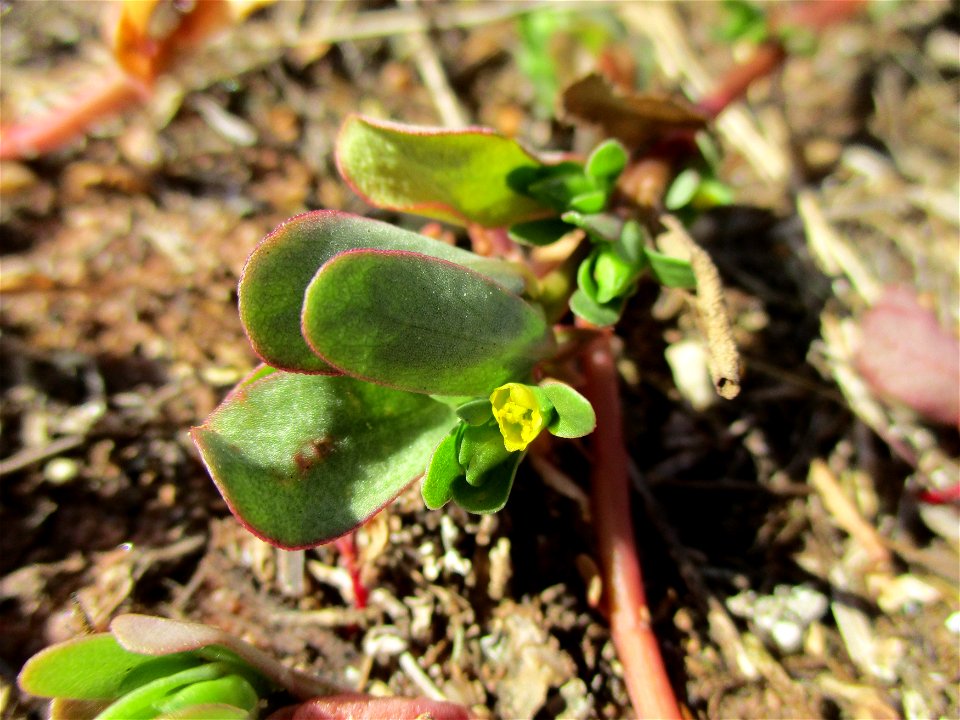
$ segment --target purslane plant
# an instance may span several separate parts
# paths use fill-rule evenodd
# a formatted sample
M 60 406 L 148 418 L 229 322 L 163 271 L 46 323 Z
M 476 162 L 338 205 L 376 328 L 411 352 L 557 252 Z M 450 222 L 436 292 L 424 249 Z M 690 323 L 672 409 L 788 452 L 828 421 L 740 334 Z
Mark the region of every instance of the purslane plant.
M 240 316 L 253 348 L 264 363 L 232 391 L 206 423 L 192 431 L 201 456 L 233 513 L 255 534 L 285 549 L 312 547 L 347 533 L 384 507 L 416 477 L 423 476 L 422 493 L 427 507 L 438 508 L 451 500 L 472 513 L 492 513 L 504 507 L 526 448 L 543 430 L 564 439 L 587 435 L 596 423 L 590 403 L 569 385 L 544 376 L 543 367 L 559 347 L 546 309 L 558 301 L 524 266 L 469 252 L 385 223 L 333 211 L 315 211 L 286 221 L 257 246 L 247 261 L 238 287 Z M 513 141 L 482 128 L 453 131 L 413 127 L 355 116 L 347 120 L 337 142 L 337 164 L 345 180 L 371 204 L 464 225 L 504 228 L 520 243 L 546 245 L 572 232 L 582 232 L 591 246 L 560 302 L 596 326 L 614 323 L 645 270 L 665 284 L 691 286 L 694 281 L 687 263 L 654 251 L 640 225 L 605 211 L 628 154 L 616 140 L 601 144 L 585 162 L 545 163 Z

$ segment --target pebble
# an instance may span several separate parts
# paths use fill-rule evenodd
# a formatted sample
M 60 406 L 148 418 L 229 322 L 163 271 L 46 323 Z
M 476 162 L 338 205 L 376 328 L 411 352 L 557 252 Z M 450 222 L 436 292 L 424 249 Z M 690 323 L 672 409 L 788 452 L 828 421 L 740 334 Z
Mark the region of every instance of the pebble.
M 131 125 L 118 139 L 118 146 L 123 157 L 134 167 L 145 170 L 153 169 L 159 166 L 164 157 L 156 131 L 147 124 L 140 123 Z
M 63 485 L 75 480 L 79 473 L 79 464 L 75 459 L 62 458 L 55 458 L 46 463 L 43 470 L 43 476 L 46 481 L 54 485 Z
M 802 646 L 805 631 L 814 622 L 822 618 L 827 611 L 828 603 L 826 596 L 814 589 L 804 585 L 791 586 L 779 584 L 771 595 L 759 596 L 749 590 L 728 598 L 726 604 L 731 613 L 739 617 L 751 619 L 757 632 L 764 640 L 773 644 L 783 653 L 790 654 L 799 651 Z

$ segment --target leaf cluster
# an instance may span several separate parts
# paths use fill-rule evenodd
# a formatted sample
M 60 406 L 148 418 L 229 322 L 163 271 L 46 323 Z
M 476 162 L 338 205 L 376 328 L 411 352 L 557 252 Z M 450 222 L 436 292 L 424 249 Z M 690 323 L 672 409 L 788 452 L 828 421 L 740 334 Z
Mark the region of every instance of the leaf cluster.
M 429 508 L 452 500 L 471 512 L 492 512 L 504 507 L 527 443 L 543 428 L 512 428 L 497 415 L 496 394 L 505 387 L 529 387 L 544 427 L 560 437 L 577 437 L 593 430 L 593 410 L 574 390 L 556 382 L 531 385 L 538 364 L 554 355 L 556 342 L 544 309 L 543 285 L 522 266 L 478 255 L 384 223 L 333 211 L 315 211 L 284 222 L 253 250 L 244 268 L 238 288 L 240 316 L 252 346 L 264 364 L 241 382 L 193 436 L 204 462 L 232 511 L 251 532 L 283 548 L 303 548 L 329 541 L 354 529 L 398 495 L 414 478 L 426 472 L 423 494 Z M 689 264 L 654 251 L 641 227 L 607 210 L 629 156 L 620 141 L 603 142 L 584 162 L 546 163 L 512 140 L 478 127 L 455 131 L 407 126 L 355 116 L 347 120 L 337 141 L 337 165 L 346 181 L 373 204 L 455 223 L 508 228 L 511 237 L 526 244 L 549 244 L 571 231 L 582 230 L 592 245 L 576 273 L 577 290 L 561 301 L 596 326 L 614 324 L 644 271 L 666 285 L 693 286 Z
M 586 259 L 580 263 L 576 276 L 577 289 L 569 299 L 570 309 L 578 316 L 597 326 L 613 325 L 619 318 L 628 298 L 635 292 L 639 279 L 648 269 L 659 283 L 673 287 L 695 287 L 695 281 L 688 262 L 665 255 L 653 249 L 644 228 L 634 220 L 625 221 L 616 215 L 606 211 L 616 186 L 616 182 L 626 165 L 629 156 L 622 144 L 615 140 L 608 140 L 597 147 L 583 164 L 572 162 L 532 169 L 523 167 L 511 175 L 510 182 L 519 192 L 529 195 L 560 213 L 558 217 L 519 223 L 510 228 L 510 237 L 520 243 L 539 246 L 551 244 L 576 228 L 583 230 L 593 246 Z
M 421 698 L 373 697 L 345 690 L 285 666 L 244 641 L 212 626 L 130 613 L 113 619 L 109 632 L 79 637 L 47 648 L 28 659 L 17 680 L 23 692 L 51 699 L 51 720 L 253 720 L 272 707 L 283 706 L 268 717 L 277 720 L 326 720 L 359 717 L 388 717 L 406 720 L 428 716 L 443 720 L 466 720 L 468 713 L 463 706 Z
M 80 637 L 47 648 L 31 658 L 24 667 L 19 678 L 20 688 L 34 695 L 53 698 L 52 718 L 110 720 L 199 720 L 206 718 L 237 720 L 255 717 L 261 700 L 276 688 L 264 674 L 227 647 L 208 642 L 203 631 L 190 637 L 192 631 L 203 626 L 160 620 L 174 625 L 165 627 L 188 638 L 186 644 L 175 642 L 173 651 L 136 652 L 124 646 L 113 633 L 101 633 Z M 120 626 L 129 621 L 158 620 L 141 616 L 120 616 Z
M 589 401 L 572 388 L 558 381 L 546 381 L 537 386 L 529 386 L 512 383 L 495 390 L 489 399 L 479 399 L 464 404 L 456 409 L 460 421 L 439 444 L 432 457 L 422 485 L 422 495 L 428 508 L 437 509 L 452 500 L 470 513 L 490 513 L 499 511 L 507 502 L 518 466 L 523 458 L 526 447 L 545 428 L 554 436 L 570 438 L 583 436 L 593 431 L 597 420 Z

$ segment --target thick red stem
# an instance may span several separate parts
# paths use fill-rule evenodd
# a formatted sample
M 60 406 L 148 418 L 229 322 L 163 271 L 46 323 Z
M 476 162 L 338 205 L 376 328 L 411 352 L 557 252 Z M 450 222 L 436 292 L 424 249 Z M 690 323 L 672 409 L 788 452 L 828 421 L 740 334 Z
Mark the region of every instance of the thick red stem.
M 681 714 L 663 663 L 656 637 L 651 626 L 630 510 L 629 459 L 623 438 L 619 388 L 609 332 L 602 332 L 588 346 L 581 357 L 586 381 L 585 392 L 597 414 L 597 427 L 593 436 L 594 458 L 592 474 L 592 510 L 599 554 L 602 561 L 605 594 L 612 637 L 621 662 L 630 699 L 639 718 L 680 719 Z
M 69 105 L 51 110 L 46 115 L 11 125 L 0 127 L 0 159 L 11 159 L 26 158 L 50 152 L 80 137 L 95 122 L 123 109 L 128 105 L 144 96 L 147 92 L 142 84 L 120 71 L 113 71 L 91 83 L 76 95 Z

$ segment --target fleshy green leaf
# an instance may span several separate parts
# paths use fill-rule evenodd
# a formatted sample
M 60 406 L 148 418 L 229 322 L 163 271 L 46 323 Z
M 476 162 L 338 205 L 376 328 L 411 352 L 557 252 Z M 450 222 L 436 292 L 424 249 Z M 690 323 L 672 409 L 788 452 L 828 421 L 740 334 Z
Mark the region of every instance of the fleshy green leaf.
M 460 406 L 456 409 L 456 413 L 462 420 L 471 425 L 480 425 L 485 423 L 493 418 L 492 410 L 490 402 L 488 398 L 483 398 L 470 401 Z
M 452 488 L 453 500 L 466 511 L 479 514 L 485 514 L 497 512 L 503 508 L 508 500 L 519 464 L 525 454 L 524 452 L 514 452 L 503 463 L 487 473 L 480 487 L 469 484 L 463 476 L 457 478 L 454 482 Z
M 220 678 L 194 683 L 174 693 L 159 703 L 159 710 L 166 715 L 179 712 L 198 705 L 219 704 L 231 706 L 249 711 L 256 707 L 259 701 L 259 697 L 251 685 L 239 675 L 231 674 Z
M 577 269 L 577 284 L 580 291 L 595 300 L 598 290 L 598 286 L 592 270 L 600 249 L 594 248 L 590 255 L 583 261 L 580 264 Z
M 438 445 L 432 457 L 421 488 L 421 494 L 427 507 L 432 510 L 442 508 L 452 497 L 452 486 L 455 480 L 462 475 L 463 471 L 457 459 L 457 445 L 462 426 L 456 426 Z
M 693 168 L 687 168 L 679 173 L 671 184 L 664 198 L 664 206 L 672 211 L 682 208 L 691 202 L 695 196 L 701 183 L 701 174 Z
M 590 193 L 596 190 L 594 182 L 583 174 L 582 166 L 572 163 L 566 163 L 560 167 L 564 168 L 564 172 L 545 173 L 543 178 L 530 183 L 525 190 L 533 197 L 558 211 L 563 211 L 570 207 L 572 200 L 579 196 Z
M 123 695 L 142 686 L 200 664 L 205 659 L 198 653 L 178 653 L 174 654 L 155 657 L 154 661 L 142 664 L 127 674 L 120 688 L 119 695 Z
M 241 675 L 262 694 L 270 692 L 272 685 L 283 688 L 294 696 L 303 699 L 338 690 L 338 686 L 285 666 L 265 653 L 227 632 L 208 625 L 153 616 L 129 613 L 115 617 L 110 624 L 110 631 L 123 648 L 138 654 L 167 656 L 172 653 L 193 651 L 206 661 L 227 663 L 232 673 Z
M 573 229 L 570 225 L 556 218 L 544 219 L 515 224 L 509 228 L 508 235 L 514 242 L 534 246 L 544 246 L 554 243 Z
M 98 720 L 148 720 L 155 717 L 161 711 L 164 700 L 181 688 L 194 683 L 216 679 L 229 672 L 229 665 L 218 663 L 207 663 L 167 676 L 159 678 L 128 693 L 111 705 L 98 716 Z
M 544 216 L 548 211 L 542 204 L 517 192 L 507 184 L 507 176 L 518 168 L 541 167 L 541 162 L 516 142 L 485 128 L 472 128 L 457 130 L 411 126 L 354 115 L 346 119 L 337 140 L 336 159 L 341 176 L 364 199 L 378 207 L 407 212 L 463 225 L 473 222 L 488 227 L 500 227 Z
M 602 213 L 596 214 L 586 214 L 576 211 L 567 211 L 562 216 L 562 220 L 584 230 L 596 239 L 613 242 L 617 240 L 624 228 L 624 222 L 614 215 Z
M 607 199 L 607 195 L 605 191 L 601 190 L 591 190 L 577 195 L 571 199 L 569 205 L 573 210 L 587 214 L 600 213 L 606 205 Z
M 645 252 L 650 263 L 651 271 L 658 282 L 668 287 L 689 288 L 696 288 L 696 278 L 688 261 L 667 255 L 647 248 Z
M 463 433 L 460 442 L 458 459 L 461 466 L 464 470 L 465 479 L 470 485 L 479 486 L 486 481 L 485 475 L 494 468 L 506 461 L 510 453 L 506 450 L 503 437 L 497 425 L 492 424 L 480 426 L 468 426 Z
M 607 246 L 598 253 L 593 265 L 593 275 L 597 285 L 596 301 L 600 304 L 605 304 L 627 293 L 634 281 L 637 273 L 630 263 L 623 259 L 614 248 Z
M 570 298 L 570 308 L 576 315 L 599 327 L 609 326 L 615 324 L 619 318 L 624 306 L 624 298 L 620 298 L 604 305 L 600 305 L 582 290 L 578 289 Z
M 570 386 L 560 382 L 547 380 L 540 384 L 540 388 L 551 402 L 556 413 L 556 417 L 548 427 L 548 431 L 558 437 L 570 438 L 581 437 L 592 432 L 596 425 L 596 416 L 591 404 L 586 398 Z
M 645 251 L 646 243 L 646 232 L 637 220 L 628 220 L 623 226 L 617 244 L 618 250 L 624 258 L 633 264 L 639 270 L 643 270 L 648 262 Z
M 100 633 L 70 640 L 47 648 L 33 656 L 25 665 L 19 677 L 19 686 L 27 692 L 40 697 L 58 697 L 82 700 L 113 699 L 142 683 L 149 682 L 158 676 L 148 671 L 151 666 L 162 667 L 165 672 L 175 671 L 200 664 L 200 660 L 192 654 L 185 653 L 159 658 L 126 651 L 110 634 Z M 141 678 L 139 683 L 128 681 L 136 673 Z
M 452 409 L 423 395 L 401 392 L 348 378 L 283 373 L 276 372 L 250 384 L 221 404 L 204 425 L 191 431 L 203 460 L 232 511 L 251 532 L 276 545 L 290 549 L 316 546 L 350 531 L 388 503 L 423 470 L 432 450 L 457 420 Z
M 206 703 L 199 705 L 194 705 L 172 712 L 165 712 L 157 716 L 156 720 L 251 720 L 256 717 L 251 711 L 235 706 L 219 703 Z
M 610 181 L 618 177 L 625 167 L 628 160 L 628 156 L 625 148 L 621 143 L 613 139 L 609 139 L 597 146 L 590 155 L 585 166 L 586 174 L 600 181 Z
M 317 211 L 295 217 L 283 223 L 259 244 L 248 259 L 239 284 L 239 302 L 240 316 L 255 351 L 268 365 L 290 371 L 337 374 L 335 370 L 312 352 L 301 334 L 301 317 L 305 289 L 321 266 L 339 253 L 360 248 L 416 252 L 462 265 L 490 277 L 517 295 L 525 289 L 526 281 L 521 269 L 511 264 L 477 255 L 384 223 L 335 211 Z
M 527 166 L 519 167 L 509 173 L 507 180 L 508 184 L 514 191 L 524 195 L 530 195 L 536 197 L 530 189 L 538 183 L 552 179 L 565 182 L 564 178 L 575 176 L 579 178 L 580 187 L 585 189 L 591 186 L 585 178 L 582 164 L 572 161 L 564 161 L 553 165 Z
M 707 177 L 702 180 L 697 190 L 697 194 L 693 200 L 693 206 L 698 209 L 702 209 L 729 205 L 733 203 L 734 199 L 734 194 L 732 190 L 728 185 L 716 178 L 712 177 Z
M 718 39 L 730 43 L 743 41 L 757 44 L 769 37 L 769 30 L 766 9 L 756 3 L 743 0 L 725 0 L 722 4 L 722 15 L 726 17 L 724 23 L 713 31 L 713 35 Z
M 404 252 L 357 251 L 342 253 L 325 265 L 308 288 L 305 297 L 303 321 L 304 336 L 318 355 L 351 376 L 410 391 L 443 395 L 484 395 L 503 382 L 526 378 L 535 364 L 553 349 L 552 334 L 540 311 L 482 275 L 453 263 Z

